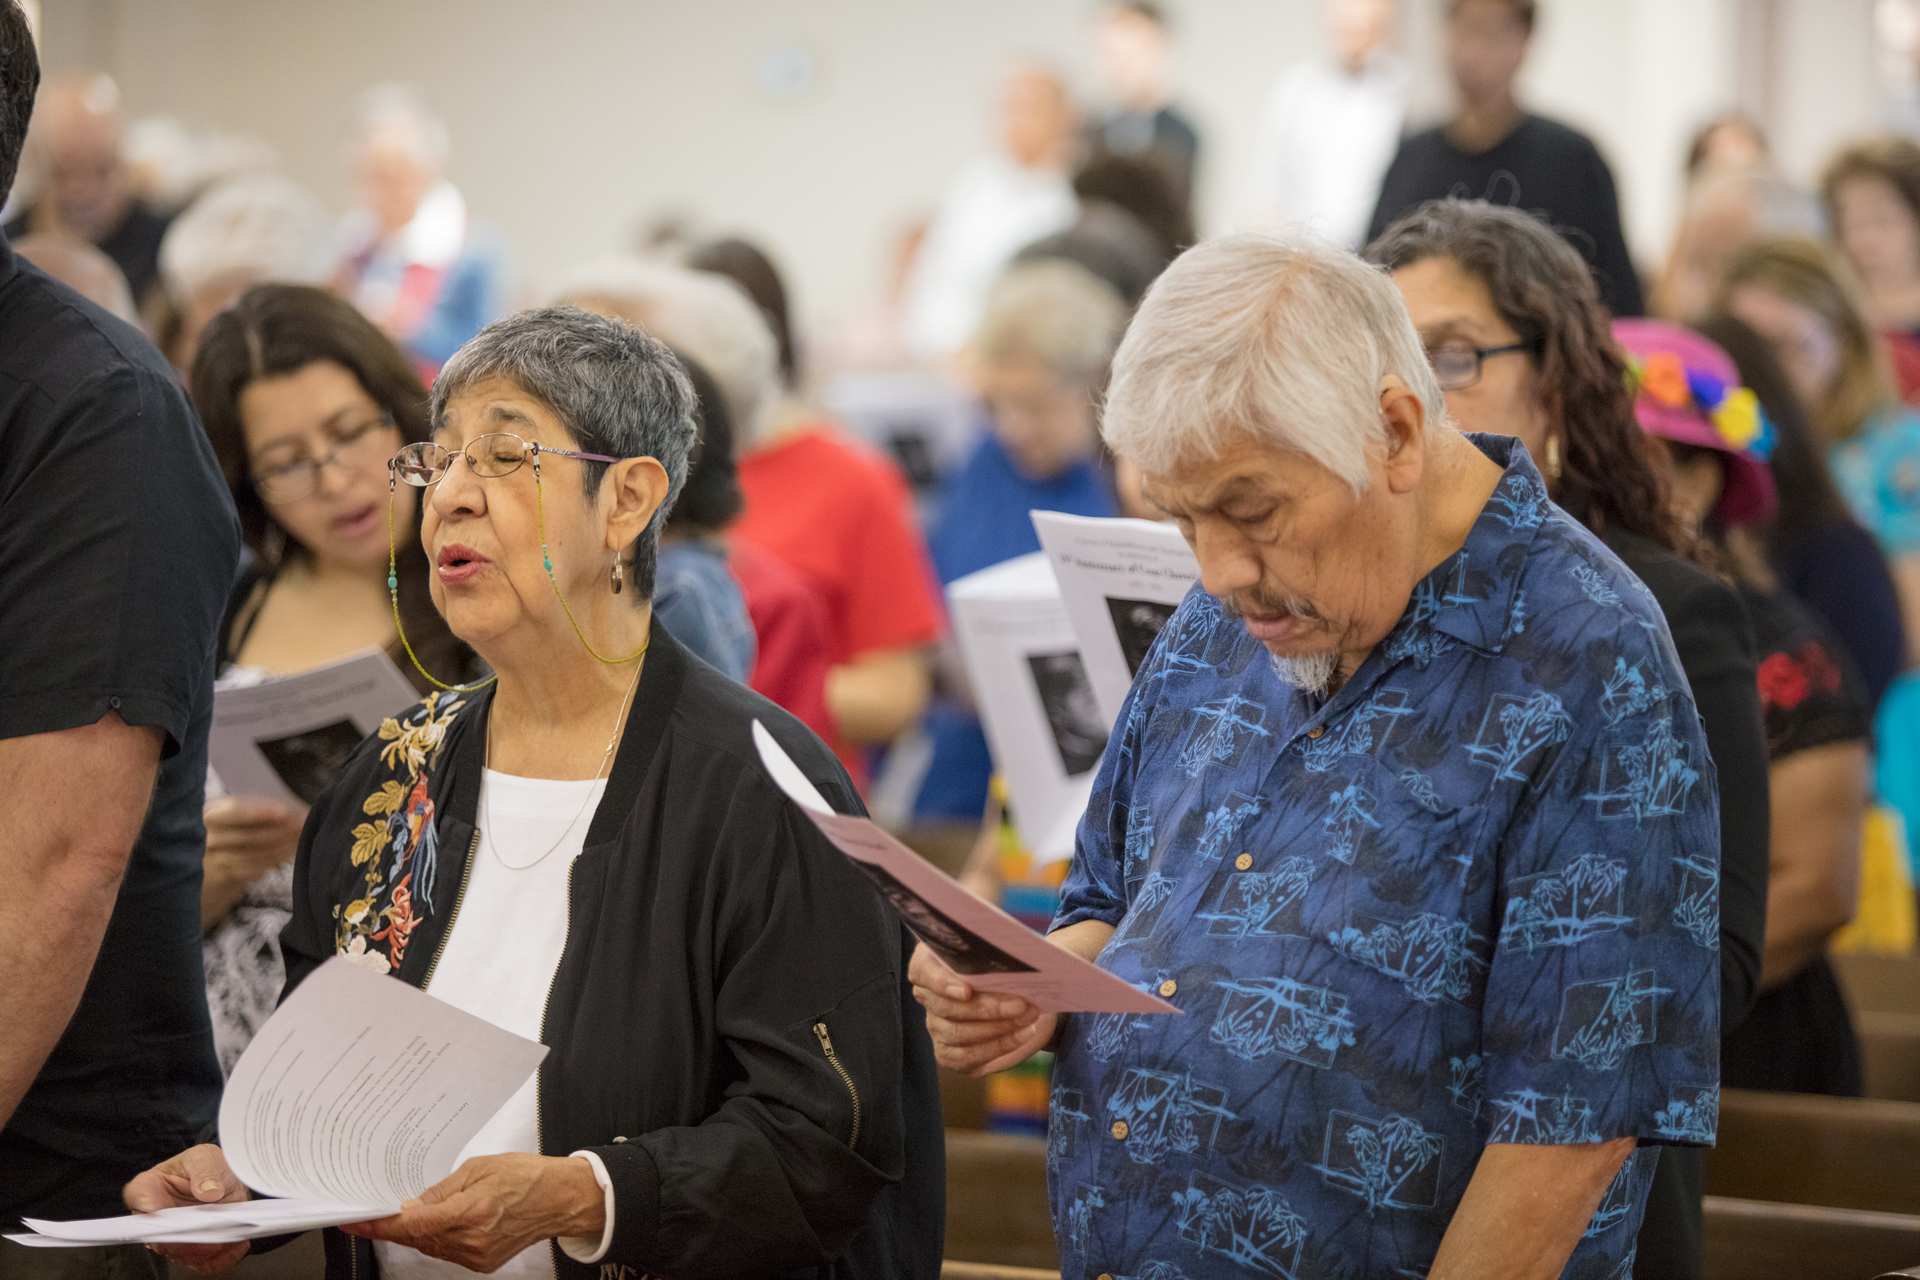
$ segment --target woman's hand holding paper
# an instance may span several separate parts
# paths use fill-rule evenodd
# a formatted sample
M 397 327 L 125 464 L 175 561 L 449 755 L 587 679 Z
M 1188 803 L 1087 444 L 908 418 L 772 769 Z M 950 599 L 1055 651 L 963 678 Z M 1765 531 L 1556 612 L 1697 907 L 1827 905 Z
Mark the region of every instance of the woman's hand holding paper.
M 453 1174 L 404 1205 L 400 1214 L 341 1228 L 350 1234 L 401 1244 L 475 1271 L 491 1272 L 531 1245 L 556 1236 L 598 1239 L 605 1229 L 605 1196 L 588 1162 L 582 1158 L 555 1158 L 518 1153 L 471 1158 L 462 1163 Z
M 306 806 L 290 805 L 275 800 L 227 796 L 211 802 L 203 813 L 207 832 L 202 901 L 202 928 L 207 928 L 222 918 L 258 879 L 294 857 L 307 811 Z
M 150 1213 L 166 1209 L 205 1204 L 244 1202 L 252 1198 L 250 1190 L 234 1175 L 218 1145 L 202 1144 L 191 1148 L 135 1177 L 122 1191 L 126 1205 L 135 1213 Z M 248 1254 L 250 1247 L 245 1241 L 226 1244 L 153 1244 L 150 1248 L 200 1274 L 209 1275 L 230 1269 Z

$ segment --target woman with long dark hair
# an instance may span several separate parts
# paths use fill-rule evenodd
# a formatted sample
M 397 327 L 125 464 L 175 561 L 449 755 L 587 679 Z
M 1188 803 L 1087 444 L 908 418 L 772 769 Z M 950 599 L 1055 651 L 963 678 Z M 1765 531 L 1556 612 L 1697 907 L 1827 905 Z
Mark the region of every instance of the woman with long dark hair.
M 1460 428 L 1517 437 L 1539 463 L 1555 502 L 1601 537 L 1648 588 L 1662 609 L 1702 719 L 1720 786 L 1720 933 L 1722 1038 L 1736 1027 L 1753 1004 L 1760 974 L 1769 850 L 1767 762 L 1756 683 L 1757 656 L 1751 627 L 1735 590 L 1695 560 L 1695 541 L 1676 519 L 1635 418 L 1624 353 L 1614 340 L 1590 270 L 1576 250 L 1537 217 L 1481 201 L 1429 201 L 1400 219 L 1367 249 L 1367 258 L 1393 272 Z M 1700 1274 L 1702 1162 L 1697 1148 L 1664 1149 L 1640 1237 L 1636 1274 L 1672 1277 Z
M 432 688 L 401 647 L 388 588 L 388 461 L 403 445 L 428 439 L 427 394 L 402 351 L 348 303 L 317 288 L 263 284 L 205 326 L 192 369 L 191 393 L 231 490 L 251 558 L 238 577 L 219 635 L 219 659 L 229 679 L 284 676 L 319 666 L 370 646 L 384 648 L 424 695 Z M 201 909 L 210 1000 L 222 1064 L 229 1069 L 277 1000 L 283 980 L 277 937 L 288 915 L 291 864 L 306 811 L 259 798 L 227 796 L 209 804 Z M 401 485 L 391 498 L 399 613 L 419 662 L 459 683 L 481 672 L 479 661 L 448 629 L 430 599 L 429 562 L 416 534 L 417 494 Z

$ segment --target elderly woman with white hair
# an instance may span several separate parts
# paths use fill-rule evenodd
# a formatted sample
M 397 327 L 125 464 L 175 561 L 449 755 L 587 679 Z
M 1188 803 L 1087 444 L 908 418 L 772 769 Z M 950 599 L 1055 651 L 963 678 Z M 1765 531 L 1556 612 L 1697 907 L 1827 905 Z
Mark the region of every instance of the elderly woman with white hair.
M 857 812 L 859 798 L 827 748 L 788 714 L 691 657 L 650 615 L 659 531 L 682 488 L 695 438 L 693 389 L 669 349 L 635 329 L 574 309 L 526 311 L 490 326 L 444 367 L 430 398 L 432 437 L 399 450 L 393 484 L 418 487 L 435 606 L 495 672 L 495 681 L 449 687 L 368 737 L 311 810 L 296 862 L 292 917 L 281 938 L 290 990 L 333 955 L 385 972 L 552 1049 L 536 1074 L 474 1138 L 455 1173 L 394 1216 L 327 1232 L 328 1276 L 409 1278 L 484 1272 L 518 1275 L 812 1276 L 870 1280 L 935 1276 L 940 1256 L 941 1119 L 931 1050 L 903 979 L 903 929 L 868 883 L 783 797 L 758 763 L 749 729 L 762 721 L 831 803 Z M 251 1196 L 211 1145 L 192 1148 L 129 1183 L 125 1198 L 136 1211 Z M 203 1271 L 232 1265 L 245 1244 L 160 1247 Z
M 1041 548 L 1029 512 L 1038 509 L 1099 518 L 1118 515 L 1113 479 L 1099 452 L 1097 405 L 1128 311 L 1115 288 L 1074 262 L 1056 259 L 1016 264 L 996 283 L 968 352 L 976 390 L 986 410 L 983 432 L 964 465 L 940 495 L 940 512 L 929 534 L 929 547 L 942 584 Z M 977 819 L 986 801 L 992 764 L 977 716 L 957 686 L 934 700 L 923 722 L 934 752 L 915 804 L 916 817 L 931 820 Z
M 208 189 L 172 221 L 161 244 L 159 262 L 167 306 L 153 336 L 171 363 L 184 372 L 191 371 L 201 334 L 213 317 L 236 302 L 249 288 L 262 283 L 319 285 L 327 281 L 330 232 L 327 213 L 316 197 L 298 183 L 277 174 L 258 171 L 230 178 Z
M 1108 444 L 1144 469 L 1144 493 L 1182 529 L 1202 574 L 1145 659 L 1099 769 L 1050 939 L 1174 1005 L 1186 1016 L 1054 1016 L 1011 997 L 979 994 L 922 948 L 910 968 L 943 1064 L 972 1072 L 999 1069 L 1054 1041 L 1049 1180 L 1064 1275 L 1217 1274 L 1228 1263 L 1264 1274 L 1426 1275 L 1433 1280 L 1539 1280 L 1628 1270 L 1658 1145 L 1712 1143 L 1718 1082 L 1718 790 L 1700 721 L 1660 608 L 1604 542 L 1553 504 L 1527 450 L 1505 437 L 1459 433 L 1393 282 L 1352 255 L 1318 243 L 1241 234 L 1191 249 L 1150 290 L 1117 355 L 1103 425 Z

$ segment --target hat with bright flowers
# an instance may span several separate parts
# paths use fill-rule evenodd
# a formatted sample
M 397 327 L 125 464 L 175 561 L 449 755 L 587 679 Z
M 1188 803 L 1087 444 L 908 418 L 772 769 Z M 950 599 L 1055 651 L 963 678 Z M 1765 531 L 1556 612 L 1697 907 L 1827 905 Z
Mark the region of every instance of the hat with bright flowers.
M 1767 463 L 1775 443 L 1774 430 L 1753 392 L 1740 384 L 1737 366 L 1722 348 L 1699 334 L 1665 323 L 1640 319 L 1619 319 L 1611 329 L 1627 353 L 1629 386 L 1635 391 L 1635 416 L 1644 431 L 1677 443 L 1714 450 L 1721 456 L 1724 484 L 1713 516 L 1724 527 L 1762 523 L 1772 517 L 1777 505 L 1775 485 Z

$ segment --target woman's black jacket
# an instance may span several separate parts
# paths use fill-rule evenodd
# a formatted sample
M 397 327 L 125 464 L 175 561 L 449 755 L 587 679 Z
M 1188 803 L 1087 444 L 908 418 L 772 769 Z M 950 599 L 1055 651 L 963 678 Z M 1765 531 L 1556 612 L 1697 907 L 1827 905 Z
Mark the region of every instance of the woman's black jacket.
M 910 939 L 870 885 L 776 789 L 757 762 L 749 725 L 761 719 L 832 805 L 856 813 L 861 802 L 835 757 L 799 720 L 693 658 L 657 625 L 622 743 L 570 880 L 569 933 L 544 1013 L 538 1111 L 543 1155 L 593 1149 L 615 1183 L 615 1234 L 602 1261 L 584 1266 L 552 1247 L 558 1275 L 628 1280 L 766 1276 L 877 1280 L 938 1276 L 944 1229 L 943 1132 L 933 1051 L 903 973 Z M 476 837 L 475 815 L 490 694 L 439 694 L 365 741 L 312 810 L 298 853 L 293 916 L 282 937 L 290 990 L 327 957 L 345 953 L 425 987 L 456 915 Z M 378 1269 L 367 1241 L 328 1231 L 328 1276 L 373 1277 Z

